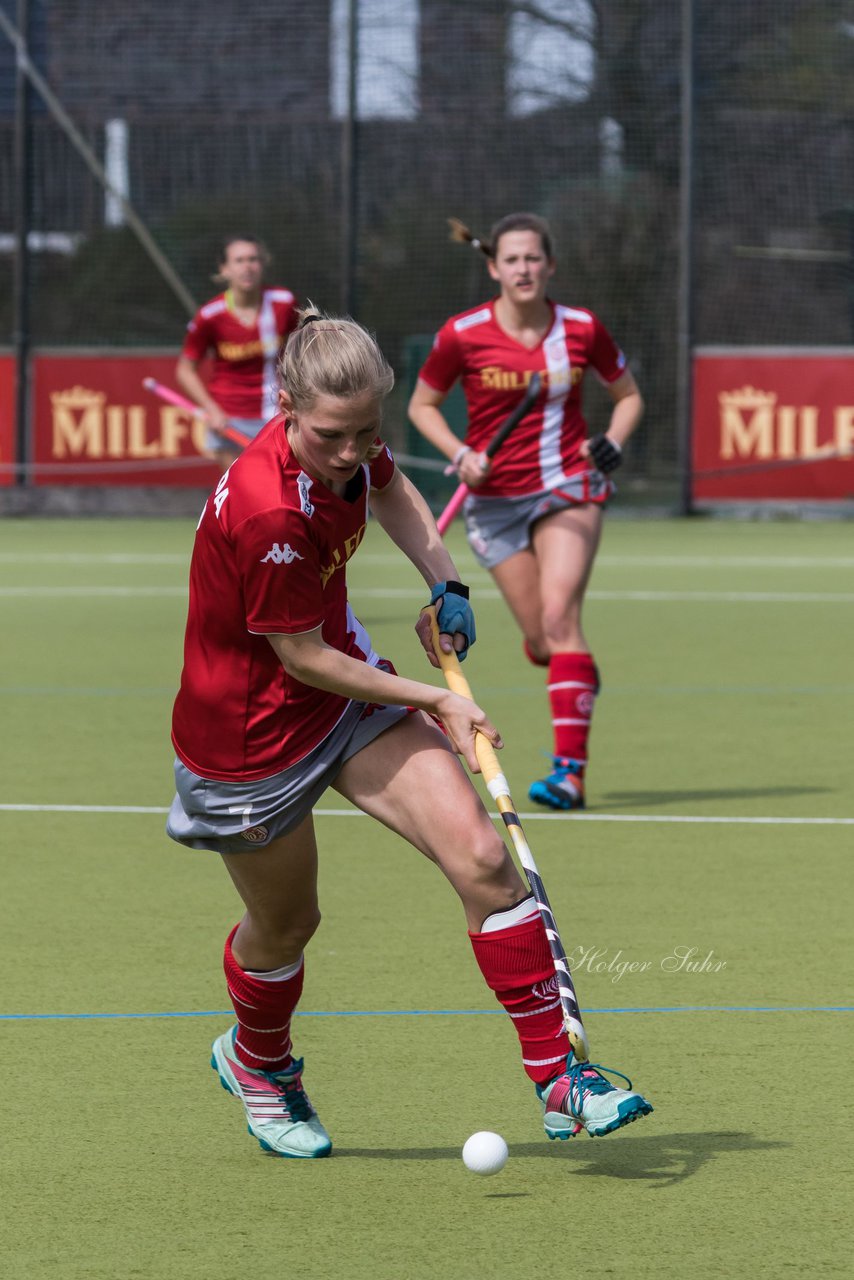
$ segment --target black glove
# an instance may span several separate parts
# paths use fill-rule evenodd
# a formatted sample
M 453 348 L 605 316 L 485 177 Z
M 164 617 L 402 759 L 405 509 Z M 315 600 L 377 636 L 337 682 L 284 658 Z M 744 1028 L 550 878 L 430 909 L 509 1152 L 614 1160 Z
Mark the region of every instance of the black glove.
M 589 439 L 589 455 L 598 470 L 603 474 L 607 475 L 621 465 L 622 459 L 622 451 L 620 446 L 606 435 L 600 434 Z

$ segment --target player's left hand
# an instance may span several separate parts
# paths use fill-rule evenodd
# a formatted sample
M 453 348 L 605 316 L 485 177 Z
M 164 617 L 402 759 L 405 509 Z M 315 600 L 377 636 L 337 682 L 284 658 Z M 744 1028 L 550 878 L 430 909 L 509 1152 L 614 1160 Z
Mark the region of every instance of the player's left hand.
M 478 733 L 483 734 L 496 750 L 502 749 L 504 744 L 500 734 L 481 708 L 467 698 L 449 692 L 450 696 L 443 696 L 439 709 L 439 717 L 449 741 L 455 752 L 464 758 L 471 773 L 481 773 L 481 767 L 477 757 L 476 738 Z
M 469 600 L 469 588 L 460 583 L 449 580 L 434 584 L 431 590 L 430 604 L 436 608 L 437 622 L 441 643 L 448 653 L 452 644 L 460 661 L 464 660 L 471 645 L 476 641 L 476 631 L 474 617 Z M 415 629 L 432 665 L 438 668 L 439 664 L 433 648 L 432 635 L 432 621 L 429 614 L 422 612 Z
M 592 437 L 583 443 L 580 450 L 581 456 L 588 457 L 599 471 L 606 475 L 620 466 L 622 461 L 622 450 L 620 445 L 605 434 L 599 434 Z

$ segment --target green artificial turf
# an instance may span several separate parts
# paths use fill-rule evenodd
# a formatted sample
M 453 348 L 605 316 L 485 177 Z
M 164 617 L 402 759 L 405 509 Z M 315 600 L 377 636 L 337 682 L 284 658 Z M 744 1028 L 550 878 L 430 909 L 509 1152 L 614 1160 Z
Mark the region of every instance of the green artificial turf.
M 318 808 L 323 923 L 307 954 L 306 986 L 294 1041 L 306 1058 L 306 1085 L 336 1145 L 331 1160 L 295 1163 L 264 1155 L 208 1065 L 210 1040 L 230 1023 L 221 969 L 221 942 L 240 910 L 218 858 L 182 850 L 163 834 L 172 789 L 168 721 L 180 666 L 191 521 L 5 521 L 0 539 L 2 941 L 1 1274 L 29 1280 L 189 1280 L 245 1273 L 259 1280 L 558 1280 L 559 1276 L 676 1278 L 847 1273 L 850 1260 L 848 1063 L 852 1044 L 851 898 L 854 543 L 844 523 L 609 522 L 584 619 L 604 680 L 593 732 L 587 815 L 523 818 L 572 962 L 596 1060 L 626 1072 L 655 1105 L 654 1115 L 606 1139 L 548 1143 L 510 1025 L 480 980 L 455 897 L 440 875 L 398 839 L 330 794 Z M 544 771 L 550 738 L 543 675 L 524 661 L 515 631 L 487 576 L 476 570 L 456 528 L 450 542 L 472 587 L 480 634 L 465 673 L 507 742 L 502 758 L 519 810 L 528 815 L 527 784 Z M 373 527 L 350 569 L 350 597 L 377 645 L 404 673 L 437 680 L 421 657 L 411 628 L 424 594 L 417 577 Z M 511 1146 L 505 1171 L 485 1180 L 465 1170 L 459 1152 L 470 1132 L 498 1130 Z

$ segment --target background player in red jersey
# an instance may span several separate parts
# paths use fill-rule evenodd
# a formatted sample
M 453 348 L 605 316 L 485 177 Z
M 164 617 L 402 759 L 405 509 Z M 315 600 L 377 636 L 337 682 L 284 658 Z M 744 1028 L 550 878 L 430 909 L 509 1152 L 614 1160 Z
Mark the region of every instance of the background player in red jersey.
M 263 278 L 269 255 L 256 238 L 243 235 L 226 238 L 221 250 L 216 280 L 225 284 L 227 288 L 203 306 L 189 323 L 181 355 L 176 366 L 176 378 L 185 393 L 204 410 L 209 422 L 206 447 L 224 469 L 239 455 L 240 447 L 218 435 L 216 431 L 230 424 L 253 439 L 262 427 L 278 410 L 275 364 L 287 336 L 297 325 L 297 305 L 292 291 L 282 288 L 264 287 Z M 196 366 L 211 351 L 213 355 L 213 374 L 206 384 Z
M 476 238 L 457 222 L 458 234 L 487 255 L 490 276 L 501 286 L 498 298 L 450 319 L 439 331 L 410 402 L 409 413 L 416 428 L 456 465 L 460 479 L 473 490 L 463 508 L 470 544 L 479 563 L 490 570 L 523 633 L 525 654 L 535 665 L 547 666 L 554 739 L 553 772 L 532 784 L 528 795 L 537 802 L 558 809 L 583 808 L 589 729 L 600 677 L 582 629 L 582 606 L 601 532 L 604 505 L 615 488 L 607 475 L 620 463 L 622 447 L 642 417 L 642 398 L 622 354 L 602 324 L 589 310 L 557 305 L 546 296 L 555 263 L 548 225 L 534 214 L 510 214 L 494 226 L 488 243 Z M 606 433 L 589 438 L 581 409 L 582 382 L 589 368 L 605 383 L 614 405 Z M 540 373 L 544 387 L 537 402 L 491 461 L 483 450 L 503 418 L 518 404 L 534 372 Z M 468 405 L 469 428 L 462 445 L 439 409 L 457 379 L 461 381 Z
M 443 645 L 464 655 L 476 636 L 468 597 L 426 505 L 379 439 L 383 402 L 394 377 L 371 335 L 351 321 L 327 319 L 308 311 L 287 345 L 280 364 L 282 411 L 222 477 L 198 524 L 192 559 L 183 673 L 172 720 L 177 791 L 166 828 L 174 840 L 221 854 L 246 910 L 225 944 L 224 967 L 238 1024 L 214 1041 L 212 1063 L 226 1089 L 244 1103 L 250 1131 L 267 1151 L 308 1159 L 328 1155 L 332 1144 L 302 1086 L 302 1061 L 292 1055 L 290 1023 L 304 984 L 303 950 L 319 924 L 313 805 L 330 785 L 436 862 L 460 897 L 478 966 L 517 1028 L 525 1069 L 537 1088 L 549 1137 L 570 1137 L 582 1126 L 594 1135 L 617 1129 L 651 1110 L 640 1094 L 613 1087 L 594 1065 L 574 1062 L 563 1023 L 548 940 L 537 908 L 453 749 L 476 771 L 475 730 L 500 747 L 499 735 L 479 706 L 445 689 L 400 676 L 378 655 L 347 601 L 346 563 L 359 547 L 369 510 L 430 585 Z M 434 663 L 428 614 L 415 627 Z M 441 718 L 447 738 L 430 717 Z

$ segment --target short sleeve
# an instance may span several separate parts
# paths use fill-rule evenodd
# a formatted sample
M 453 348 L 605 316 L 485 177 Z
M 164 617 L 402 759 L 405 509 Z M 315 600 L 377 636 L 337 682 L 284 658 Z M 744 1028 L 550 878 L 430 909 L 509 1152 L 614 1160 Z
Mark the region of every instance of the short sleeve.
M 243 594 L 247 629 L 256 634 L 298 634 L 316 629 L 323 624 L 323 600 L 319 553 L 306 519 L 300 512 L 280 509 L 251 517 L 239 525 L 232 535 L 235 543 L 236 561 Z
M 625 373 L 627 369 L 626 358 L 603 324 L 594 317 L 594 322 L 590 356 L 590 364 L 606 383 L 612 383 Z
M 185 357 L 194 362 L 200 361 L 205 355 L 212 343 L 206 322 L 200 312 L 197 312 L 187 327 L 181 353 Z
M 431 351 L 419 373 L 419 377 L 436 391 L 448 392 L 464 371 L 462 352 L 458 336 L 450 320 L 438 331 Z
M 388 446 L 378 439 L 374 443 L 381 446 L 381 453 L 369 463 L 369 468 L 371 487 L 381 492 L 392 481 L 396 468 L 393 456 Z

